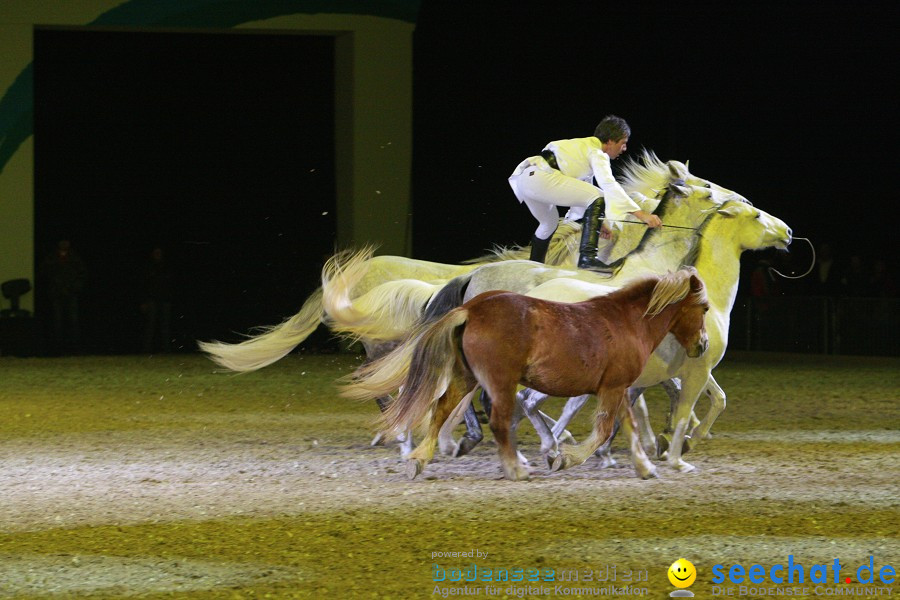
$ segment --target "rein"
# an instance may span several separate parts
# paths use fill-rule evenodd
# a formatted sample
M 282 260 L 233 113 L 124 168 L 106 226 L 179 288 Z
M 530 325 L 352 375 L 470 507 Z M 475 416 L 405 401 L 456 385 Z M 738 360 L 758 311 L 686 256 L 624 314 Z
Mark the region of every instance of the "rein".
M 631 224 L 647 226 L 647 224 L 641 221 L 622 220 L 604 219 L 605 221 L 610 222 Z M 682 226 L 677 226 L 662 224 L 661 227 L 668 228 L 688 230 L 693 231 L 697 231 L 698 228 L 694 228 Z
M 793 276 L 786 275 L 771 266 L 767 269 L 771 275 L 772 272 L 776 273 L 783 278 L 790 279 L 799 279 L 804 277 L 811 273 L 814 268 L 816 259 L 816 255 L 814 246 L 808 238 L 794 237 L 793 240 L 805 240 L 809 245 L 812 252 L 812 260 L 809 269 L 801 275 Z

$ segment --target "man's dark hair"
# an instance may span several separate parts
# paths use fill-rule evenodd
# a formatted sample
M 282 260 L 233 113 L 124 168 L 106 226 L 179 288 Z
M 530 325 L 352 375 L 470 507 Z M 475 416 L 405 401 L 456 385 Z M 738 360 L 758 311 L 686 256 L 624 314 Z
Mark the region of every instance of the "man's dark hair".
M 630 137 L 631 133 L 630 127 L 624 119 L 614 115 L 606 115 L 596 127 L 594 134 L 601 142 L 616 142 L 625 138 Z

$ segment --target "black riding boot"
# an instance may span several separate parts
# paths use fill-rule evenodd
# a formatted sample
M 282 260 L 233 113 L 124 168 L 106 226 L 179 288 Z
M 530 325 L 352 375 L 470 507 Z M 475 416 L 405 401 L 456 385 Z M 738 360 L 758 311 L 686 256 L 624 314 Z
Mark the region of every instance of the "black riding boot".
M 553 234 L 552 234 L 546 239 L 540 239 L 533 235 L 531 242 L 530 260 L 537 262 L 544 263 L 551 239 Z
M 587 207 L 584 214 L 579 252 L 578 268 L 591 270 L 604 273 L 612 273 L 614 269 L 597 258 L 598 245 L 601 223 L 604 216 L 602 199 L 597 199 Z

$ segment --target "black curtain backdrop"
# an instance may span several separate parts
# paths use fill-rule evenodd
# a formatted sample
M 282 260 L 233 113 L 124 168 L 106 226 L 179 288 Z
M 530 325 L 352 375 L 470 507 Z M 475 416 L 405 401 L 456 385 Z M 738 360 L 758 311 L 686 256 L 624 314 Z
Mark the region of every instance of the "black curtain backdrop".
M 141 273 L 154 246 L 163 247 L 177 278 L 172 326 L 180 348 L 193 349 L 193 339 L 237 339 L 236 334 L 257 325 L 274 324 L 293 314 L 316 285 L 323 259 L 334 250 L 335 230 L 333 110 L 333 40 L 329 37 L 284 35 L 134 33 L 37 30 L 35 37 L 35 137 L 36 263 L 40 263 L 60 239 L 69 239 L 88 265 L 89 277 L 81 305 L 86 351 L 131 351 L 139 348 Z

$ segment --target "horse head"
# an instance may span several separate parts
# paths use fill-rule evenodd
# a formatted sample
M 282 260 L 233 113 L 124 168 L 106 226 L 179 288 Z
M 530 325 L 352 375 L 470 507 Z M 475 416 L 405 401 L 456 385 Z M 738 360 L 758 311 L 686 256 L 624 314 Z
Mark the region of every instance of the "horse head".
M 709 189 L 718 204 L 722 204 L 728 201 L 738 201 L 750 204 L 750 201 L 743 196 L 734 191 L 708 180 L 697 176 L 689 172 L 689 163 L 682 163 L 678 161 L 670 160 L 667 164 L 673 177 L 680 178 L 686 185 Z
M 693 267 L 679 270 L 676 274 L 679 278 L 686 280 L 688 291 L 684 298 L 678 302 L 677 311 L 673 319 L 670 332 L 685 350 L 688 357 L 696 358 L 702 355 L 709 347 L 709 339 L 705 324 L 705 316 L 709 309 L 709 303 L 703 282 Z
M 725 202 L 732 192 L 691 175 L 684 164 L 676 161 L 663 162 L 650 151 L 644 151 L 639 160 L 630 158 L 625 163 L 623 173 L 623 186 L 635 201 L 647 212 L 653 212 L 663 220 L 664 224 L 684 229 L 680 232 L 685 235 L 686 230 L 700 227 L 712 211 Z M 678 229 L 651 230 L 645 227 L 625 225 L 620 231 L 614 244 L 608 245 L 600 256 L 602 260 L 611 263 L 633 252 L 648 243 L 652 245 L 671 242 L 677 235 Z M 652 235 L 655 240 L 647 242 Z
M 749 204 L 735 201 L 731 201 L 718 208 L 716 212 L 722 219 L 723 224 L 731 230 L 730 234 L 737 242 L 742 250 L 754 250 L 772 247 L 786 250 L 792 241 L 792 232 L 790 227 L 780 219 Z
M 644 316 L 653 316 L 668 312 L 671 317 L 668 324 L 668 330 L 685 350 L 688 357 L 695 358 L 701 356 L 709 346 L 709 339 L 705 324 L 705 316 L 710 306 L 705 286 L 696 269 L 692 267 L 685 267 L 676 272 L 658 277 Z

